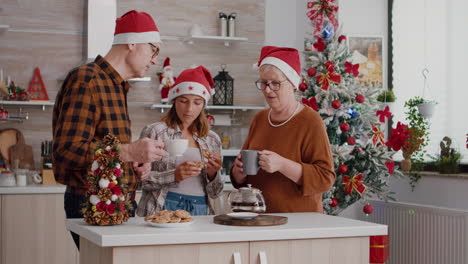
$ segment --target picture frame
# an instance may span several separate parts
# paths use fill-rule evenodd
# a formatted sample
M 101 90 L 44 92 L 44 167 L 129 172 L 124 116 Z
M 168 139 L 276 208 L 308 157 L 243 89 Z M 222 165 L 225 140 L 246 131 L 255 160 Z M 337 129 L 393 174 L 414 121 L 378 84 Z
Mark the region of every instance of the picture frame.
M 359 87 L 376 87 L 382 89 L 387 89 L 387 74 L 386 72 L 387 68 L 385 52 L 386 52 L 385 46 L 384 37 L 379 35 L 349 35 L 348 38 L 349 51 L 351 54 L 351 62 L 354 64 L 359 64 L 359 74 L 356 79 Z

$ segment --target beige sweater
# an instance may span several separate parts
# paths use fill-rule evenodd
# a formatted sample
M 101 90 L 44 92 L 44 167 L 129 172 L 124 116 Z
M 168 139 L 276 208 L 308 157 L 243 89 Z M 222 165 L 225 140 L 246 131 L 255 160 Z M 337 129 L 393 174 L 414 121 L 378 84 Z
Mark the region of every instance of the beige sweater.
M 271 213 L 288 212 L 323 212 L 322 201 L 322 193 L 328 191 L 332 186 L 336 177 L 333 167 L 333 161 L 328 137 L 321 118 L 317 112 L 307 106 L 284 125 L 279 127 L 272 127 L 268 121 L 268 110 L 263 110 L 256 114 L 251 123 L 248 135 L 242 149 L 261 150 L 269 150 L 275 152 L 283 157 L 301 164 L 303 170 L 300 186 L 279 172 L 268 173 L 260 169 L 257 175 L 247 176 L 247 182 L 242 185 L 236 185 L 232 179 L 234 187 L 238 188 L 249 184 L 261 190 L 266 202 L 267 212 Z

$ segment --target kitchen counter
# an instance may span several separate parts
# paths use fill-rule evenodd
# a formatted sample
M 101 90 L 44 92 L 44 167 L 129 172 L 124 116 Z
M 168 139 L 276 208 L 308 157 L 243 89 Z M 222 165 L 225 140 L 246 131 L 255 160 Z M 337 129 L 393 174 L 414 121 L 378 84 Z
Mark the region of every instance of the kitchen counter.
M 248 227 L 219 225 L 213 223 L 213 216 L 195 216 L 193 225 L 182 228 L 158 228 L 145 223 L 143 218 L 136 217 L 123 224 L 110 227 L 91 226 L 85 223 L 83 219 L 66 219 L 66 228 L 76 233 L 101 247 L 128 246 L 206 243 L 245 241 L 304 239 L 382 235 L 387 234 L 387 226 L 345 218 L 332 216 L 316 213 L 291 213 L 289 214 L 273 214 L 288 217 L 288 223 L 284 225 L 259 227 Z
M 158 228 L 145 223 L 143 218 L 136 217 L 121 225 L 100 227 L 86 224 L 83 219 L 66 219 L 66 228 L 80 235 L 80 262 L 89 264 L 154 263 L 166 264 L 173 263 L 213 264 L 232 263 L 268 263 L 285 263 L 296 264 L 309 263 L 334 264 L 342 263 L 355 264 L 369 263 L 369 236 L 387 234 L 387 226 L 339 217 L 325 215 L 317 213 L 292 213 L 288 214 L 274 214 L 288 217 L 288 224 L 276 226 L 230 226 L 213 224 L 213 216 L 195 216 L 193 224 L 179 228 Z
M 33 184 L 33 185 L 22 186 L 4 187 L 0 187 L 0 194 L 55 194 L 62 193 L 62 194 L 65 192 L 66 186 L 60 184 L 50 185 L 37 184 Z

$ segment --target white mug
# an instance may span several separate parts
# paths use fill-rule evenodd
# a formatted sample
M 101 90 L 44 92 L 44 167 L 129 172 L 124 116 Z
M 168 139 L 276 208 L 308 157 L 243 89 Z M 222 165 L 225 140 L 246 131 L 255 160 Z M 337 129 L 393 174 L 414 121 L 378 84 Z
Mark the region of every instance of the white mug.
M 169 140 L 165 141 L 165 146 L 166 150 L 172 157 L 179 156 L 180 156 L 187 150 L 188 146 L 188 140 L 186 139 L 171 139 L 173 140 Z
M 34 171 L 30 171 L 29 176 L 32 182 L 33 183 L 38 184 L 42 183 L 42 178 L 39 174 L 38 172 Z

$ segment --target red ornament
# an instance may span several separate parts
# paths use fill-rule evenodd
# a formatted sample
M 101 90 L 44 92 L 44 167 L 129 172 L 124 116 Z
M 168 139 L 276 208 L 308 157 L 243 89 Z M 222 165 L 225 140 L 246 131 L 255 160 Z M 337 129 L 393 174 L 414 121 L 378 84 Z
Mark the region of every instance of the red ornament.
M 348 137 L 347 139 L 347 143 L 350 145 L 355 145 L 356 141 L 354 137 L 350 136 L 352 137 Z
M 307 84 L 303 83 L 302 83 L 300 84 L 299 85 L 299 90 L 303 92 L 307 89 Z
M 343 132 L 347 132 L 350 128 L 349 124 L 345 123 L 341 123 L 343 124 L 340 124 L 340 128 Z
M 334 198 L 331 199 L 330 207 L 336 207 L 338 204 L 338 200 Z
M 347 39 L 346 36 L 342 35 L 340 37 L 339 35 L 338 41 L 341 42 L 346 40 Z
M 316 74 L 316 69 L 312 67 L 310 68 L 309 68 L 307 72 L 310 77 L 314 77 Z
M 318 105 L 317 104 L 316 98 L 314 97 L 310 97 L 312 98 L 307 99 L 303 97 L 302 98 L 302 102 L 303 104 L 308 106 L 315 110 L 316 111 L 320 110 L 319 109 Z
M 347 172 L 348 170 L 347 166 L 343 164 L 341 165 L 339 165 L 338 169 L 339 173 L 343 174 Z
M 366 214 L 372 214 L 373 210 L 374 209 L 372 205 L 368 204 L 363 207 L 363 212 Z
M 359 94 L 355 97 L 356 102 L 361 103 L 363 103 L 365 101 L 365 97 L 363 95 Z
M 340 108 L 341 104 L 339 100 L 334 100 L 333 102 L 332 100 L 331 106 L 335 109 L 336 109 Z

